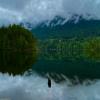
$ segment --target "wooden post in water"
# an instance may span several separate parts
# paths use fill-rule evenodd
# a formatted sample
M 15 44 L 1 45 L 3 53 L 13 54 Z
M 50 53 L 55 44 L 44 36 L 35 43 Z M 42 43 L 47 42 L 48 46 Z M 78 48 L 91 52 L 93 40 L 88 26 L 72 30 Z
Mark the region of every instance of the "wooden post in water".
M 48 87 L 51 88 L 51 80 L 52 79 L 48 78 Z

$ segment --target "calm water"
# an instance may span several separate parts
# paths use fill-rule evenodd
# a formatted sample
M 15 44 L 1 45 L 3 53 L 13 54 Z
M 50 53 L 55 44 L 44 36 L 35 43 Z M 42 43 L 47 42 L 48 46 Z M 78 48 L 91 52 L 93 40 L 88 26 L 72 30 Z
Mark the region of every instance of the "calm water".
M 59 80 L 59 77 L 56 75 L 59 74 L 61 76 L 61 74 L 62 74 L 69 78 L 75 78 L 77 76 L 80 80 L 89 79 L 99 79 L 100 77 L 100 63 L 90 62 L 83 61 L 79 61 L 75 60 L 77 61 L 60 60 L 51 60 L 53 61 L 47 60 L 39 60 L 33 65 L 32 69 L 41 74 L 45 76 L 45 74 L 49 73 L 49 75 L 55 79 L 58 79 Z M 61 78 L 60 76 L 60 80 Z
M 84 61 L 83 59 L 77 60 L 79 59 L 68 60 L 67 58 L 61 59 L 50 59 L 50 56 L 48 59 L 48 56 L 43 56 L 39 55 L 34 57 L 33 58 L 32 53 L 28 52 L 14 52 L 2 51 L 2 53 L 0 55 L 0 72 L 1 70 L 0 77 L 0 87 L 1 85 L 0 92 L 0 99 L 7 100 L 100 100 L 100 63 L 98 63 L 90 61 Z M 52 84 L 52 88 L 48 88 L 48 78 L 47 80 L 48 74 L 51 79 Z M 32 72 L 28 71 L 30 69 L 32 69 Z M 12 73 L 15 75 L 14 76 L 10 74 Z M 24 75 L 25 70 L 26 72 Z M 27 75 L 27 70 L 28 72 L 28 74 Z M 9 74 L 6 73 L 11 73 Z
M 45 75 L 50 74 L 48 75 L 56 81 L 61 81 L 65 79 L 61 76 L 64 75 L 71 79 L 75 79 L 76 76 L 77 78 L 78 76 L 79 80 L 83 80 L 90 79 L 90 80 L 95 79 L 99 79 L 100 77 L 100 64 L 99 62 L 91 61 L 86 61 L 82 59 L 74 59 L 62 58 L 58 59 L 57 57 L 58 57 L 62 55 L 58 55 L 56 58 L 54 55 L 50 60 L 51 55 L 48 55 L 48 54 L 44 56 L 40 54 L 40 55 L 37 56 L 37 55 L 33 57 L 32 52 L 25 52 L 17 51 L 19 52 L 5 51 L 1 51 L 2 53 L 0 55 L 0 71 L 4 73 L 8 73 L 16 75 L 22 74 L 30 69 L 31 69 L 44 77 L 48 77 Z M 58 54 L 54 52 L 56 51 L 52 51 L 52 54 Z M 44 52 L 42 52 L 44 55 L 45 50 Z
M 99 64 L 88 62 L 75 61 L 61 60 L 52 61 L 48 60 L 42 60 L 44 59 L 36 61 L 32 66 L 31 66 L 25 67 L 25 64 L 28 65 L 24 62 L 23 61 L 24 66 L 20 66 L 18 69 L 20 70 L 20 67 L 24 68 L 31 68 L 33 69 L 33 73 L 24 75 L 18 75 L 18 74 L 14 76 L 7 74 L 0 73 L 0 87 L 1 85 L 0 92 L 0 99 L 7 100 L 100 100 L 100 80 L 92 80 L 92 81 L 89 79 L 100 78 Z M 52 85 L 51 88 L 48 88 L 47 82 L 48 84 L 47 76 L 46 76 L 48 73 L 51 78 Z M 72 81 L 71 78 L 75 77 L 73 76 L 77 76 L 81 79 L 87 79 L 89 80 L 84 80 L 82 84 L 81 84 L 79 80 L 75 79 L 78 81 Z

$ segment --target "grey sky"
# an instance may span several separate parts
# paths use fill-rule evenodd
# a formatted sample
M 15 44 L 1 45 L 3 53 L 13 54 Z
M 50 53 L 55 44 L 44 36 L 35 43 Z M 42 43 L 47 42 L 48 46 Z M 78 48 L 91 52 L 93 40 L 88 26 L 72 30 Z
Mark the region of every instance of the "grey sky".
M 0 0 L 0 23 L 1 25 L 4 24 L 18 23 L 23 22 L 28 22 L 32 23 L 37 24 L 43 21 L 47 20 L 51 20 L 56 16 L 60 16 L 66 18 L 66 21 L 72 18 L 73 15 L 76 14 L 80 16 L 80 15 L 82 16 L 86 19 L 91 19 L 89 18 L 96 19 L 100 19 L 100 0 Z
M 24 8 L 28 3 L 30 0 L 0 0 L 0 6 L 4 8 L 16 10 L 20 10 Z

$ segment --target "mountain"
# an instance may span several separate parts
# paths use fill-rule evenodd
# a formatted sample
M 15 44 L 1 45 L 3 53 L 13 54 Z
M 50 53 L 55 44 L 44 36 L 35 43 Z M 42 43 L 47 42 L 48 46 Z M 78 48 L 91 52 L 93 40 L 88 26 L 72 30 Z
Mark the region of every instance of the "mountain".
M 100 20 L 86 20 L 80 17 L 78 21 L 78 22 L 74 19 L 67 21 L 66 20 L 66 19 L 59 17 L 55 17 L 52 21 L 48 22 L 50 21 L 46 21 L 40 24 L 36 27 L 32 28 L 31 30 L 38 38 L 42 39 L 54 37 L 59 38 L 64 38 L 79 37 L 84 37 L 91 36 L 100 35 Z

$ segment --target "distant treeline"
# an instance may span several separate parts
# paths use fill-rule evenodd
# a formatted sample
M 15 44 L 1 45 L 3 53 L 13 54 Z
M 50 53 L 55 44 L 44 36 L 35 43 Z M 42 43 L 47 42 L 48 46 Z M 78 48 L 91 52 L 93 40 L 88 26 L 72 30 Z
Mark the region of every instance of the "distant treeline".
M 61 38 L 63 39 L 55 39 L 57 38 L 53 39 L 54 38 L 50 39 L 40 40 L 40 50 L 42 55 L 45 59 L 54 60 L 61 59 L 59 60 L 64 59 L 75 60 L 79 59 L 88 60 L 88 61 L 90 60 L 98 62 L 100 62 L 100 37 L 98 36 L 96 37 L 90 37 L 78 39 L 78 38 L 65 39 Z

